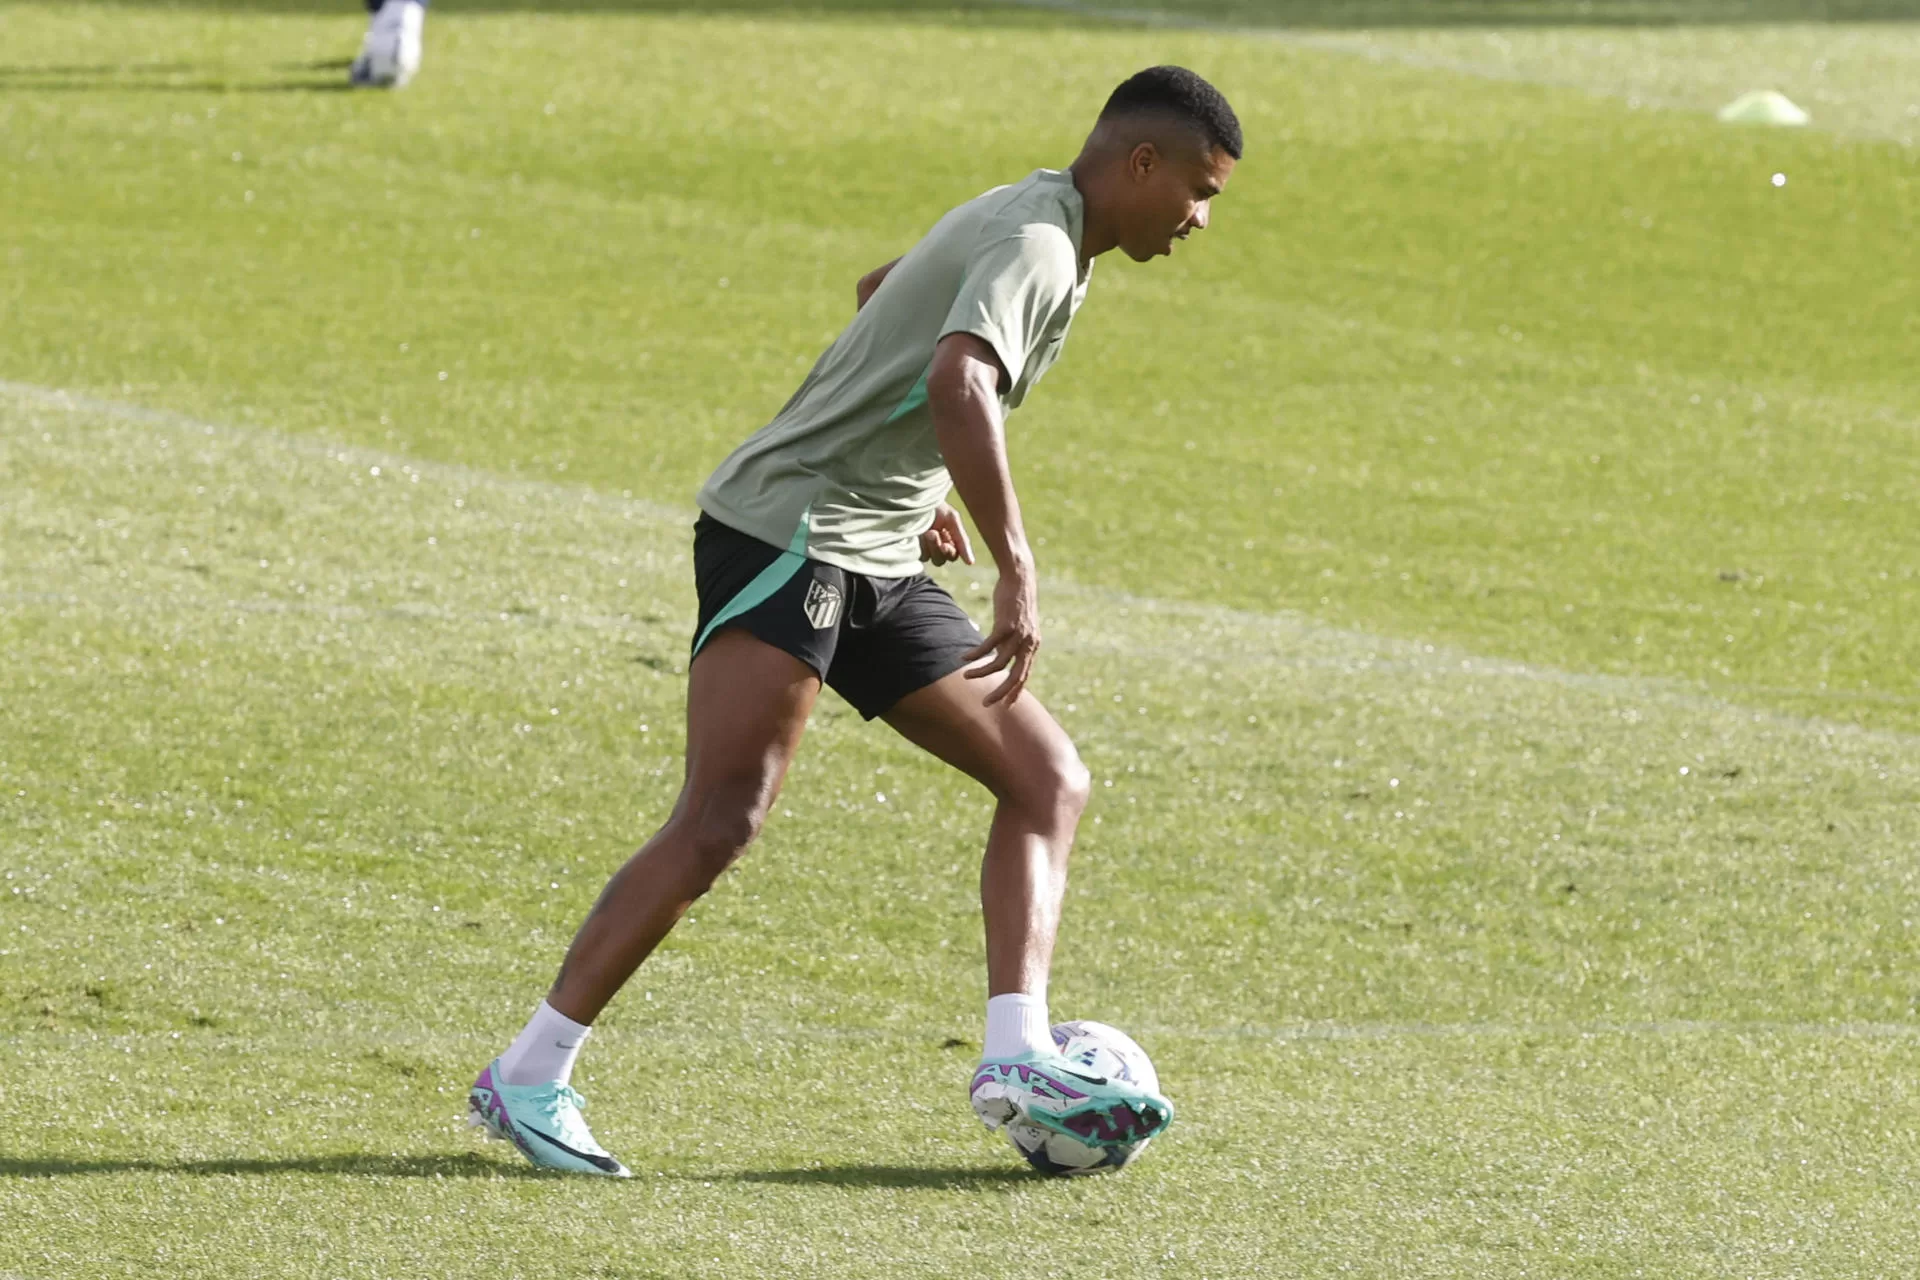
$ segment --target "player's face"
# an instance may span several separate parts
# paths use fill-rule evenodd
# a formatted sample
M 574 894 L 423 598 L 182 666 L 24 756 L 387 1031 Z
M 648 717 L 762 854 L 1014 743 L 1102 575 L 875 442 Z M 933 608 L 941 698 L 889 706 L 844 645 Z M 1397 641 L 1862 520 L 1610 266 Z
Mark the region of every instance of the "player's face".
M 1170 255 L 1175 241 L 1185 239 L 1194 231 L 1208 226 L 1211 199 L 1222 192 L 1236 162 L 1224 149 L 1189 146 L 1165 149 L 1150 141 L 1136 148 L 1130 158 L 1134 197 L 1121 247 L 1132 260 L 1143 262 L 1160 255 Z

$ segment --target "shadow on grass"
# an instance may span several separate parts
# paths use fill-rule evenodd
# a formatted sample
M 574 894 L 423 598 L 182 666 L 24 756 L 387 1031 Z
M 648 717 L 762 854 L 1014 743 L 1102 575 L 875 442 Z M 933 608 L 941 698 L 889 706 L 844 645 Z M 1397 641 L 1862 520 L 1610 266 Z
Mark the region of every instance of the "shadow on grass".
M 546 1177 L 555 1176 L 525 1164 L 495 1161 L 478 1154 L 377 1155 L 356 1153 L 265 1159 L 207 1159 L 203 1160 L 119 1159 L 83 1160 L 0 1157 L 0 1177 L 47 1178 L 125 1173 L 158 1173 L 194 1176 L 265 1176 L 302 1173 L 360 1177 L 451 1178 Z
M 203 1177 L 305 1174 L 368 1178 L 565 1178 L 570 1175 L 535 1168 L 518 1160 L 498 1161 L 477 1153 L 394 1155 L 348 1153 L 267 1159 L 85 1159 L 0 1157 L 0 1178 L 56 1178 L 135 1173 L 166 1174 Z M 968 1190 L 1033 1181 L 1036 1175 L 1019 1167 L 943 1168 L 867 1165 L 851 1165 L 704 1175 L 682 1171 L 671 1175 L 674 1179 L 849 1188 Z
M 344 75 L 353 59 L 340 57 L 275 63 L 268 70 L 280 73 L 309 73 L 303 77 L 286 75 L 273 81 L 224 76 L 220 68 L 180 62 L 146 62 L 75 64 L 0 64 L 0 91 L 78 91 L 105 90 L 147 92 L 333 92 L 351 88 Z
M 172 74 L 192 72 L 195 68 L 190 64 L 173 62 L 169 63 L 82 64 L 0 64 L 0 80 L 12 78 L 75 77 L 86 78 Z
M 235 81 L 211 79 L 152 81 L 109 76 L 93 78 L 53 78 L 41 80 L 0 76 L 0 93 L 30 94 L 34 93 L 95 92 L 244 94 L 301 93 L 332 93 L 350 91 L 355 88 L 345 78 L 263 81 Z
M 847 1165 L 803 1169 L 754 1171 L 727 1175 L 730 1180 L 748 1183 L 769 1183 L 799 1186 L 831 1186 L 847 1188 L 886 1188 L 942 1190 L 965 1190 L 1032 1181 L 1036 1176 L 1027 1169 L 1004 1166 L 972 1168 L 925 1168 L 873 1165 Z

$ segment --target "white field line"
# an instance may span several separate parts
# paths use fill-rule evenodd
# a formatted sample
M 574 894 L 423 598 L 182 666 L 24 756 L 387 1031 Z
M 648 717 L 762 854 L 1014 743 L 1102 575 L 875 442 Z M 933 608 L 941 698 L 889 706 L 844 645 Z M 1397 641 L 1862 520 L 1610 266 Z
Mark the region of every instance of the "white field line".
M 1318 34 L 1149 9 L 1113 7 L 1070 0 L 1008 0 L 1018 7 L 1069 14 L 1113 23 L 1264 40 L 1305 49 L 1480 78 L 1579 91 L 1603 98 L 1626 97 L 1579 81 L 1559 77 L 1539 76 L 1492 64 L 1448 58 L 1366 43 L 1362 37 Z M 1649 106 L 1688 109 L 1680 104 L 1654 101 L 1633 94 L 1634 100 Z
M 331 462 L 343 461 L 349 456 L 396 470 L 408 467 L 446 483 L 475 485 L 507 493 L 526 493 L 548 501 L 559 497 L 570 503 L 623 513 L 654 523 L 673 521 L 692 525 L 694 510 L 627 496 L 616 496 L 585 486 L 570 486 L 512 476 L 442 461 L 425 462 L 371 448 L 338 444 L 249 425 L 218 424 L 170 411 L 50 387 L 0 380 L 0 394 L 43 406 L 93 414 L 125 422 L 208 437 L 264 443 L 296 456 Z
M 175 596 L 141 592 L 89 592 L 83 593 L 52 591 L 0 592 L 0 602 L 119 609 L 136 608 L 157 614 L 214 609 L 229 612 L 309 618 L 336 623 L 380 621 L 454 623 L 464 626 L 523 626 L 544 629 L 573 629 L 637 636 L 658 630 L 659 624 L 645 622 L 628 615 L 534 613 L 493 610 L 453 610 L 418 602 L 376 607 L 262 599 L 226 599 L 215 602 L 189 603 Z
M 1656 1020 L 1582 1023 L 1319 1023 L 1288 1026 L 1210 1029 L 1148 1028 L 1141 1032 L 1174 1038 L 1264 1041 L 1279 1043 L 1310 1041 L 1361 1041 L 1415 1039 L 1582 1039 L 1619 1036 L 1673 1038 L 1724 1036 L 1772 1036 L 1788 1038 L 1920 1041 L 1920 1023 Z
M 1262 40 L 1312 51 L 1474 78 L 1577 92 L 1597 98 L 1627 102 L 1630 106 L 1700 115 L 1710 114 L 1709 110 L 1695 104 L 1651 95 L 1639 90 L 1608 89 L 1588 82 L 1525 71 L 1488 62 L 1445 57 L 1367 42 L 1363 28 L 1354 35 L 1327 35 L 1141 8 L 1107 6 L 1074 0 L 1006 0 L 1017 7 L 1072 15 L 1111 23 Z M 1908 144 L 1902 136 L 1879 130 L 1837 129 L 1815 123 L 1808 128 L 1838 137 Z
M 1752 707 L 1711 694 L 1701 686 L 1678 680 L 1577 672 L 1460 652 L 1449 648 L 1322 624 L 1304 616 L 1140 596 L 1048 575 L 1043 581 L 1045 595 L 1081 600 L 1122 616 L 1150 615 L 1181 623 L 1177 644 L 1143 647 L 1128 628 L 1106 634 L 1079 626 L 1057 647 L 1070 651 L 1110 651 L 1136 657 L 1157 657 L 1177 666 L 1211 662 L 1361 672 L 1402 672 L 1426 677 L 1537 683 L 1632 703 L 1658 704 L 1739 717 L 1787 731 L 1908 752 L 1920 746 L 1920 736 Z M 584 486 L 512 477 L 474 468 L 277 433 L 268 429 L 217 424 L 169 411 L 47 387 L 0 380 L 0 396 L 151 427 L 247 443 L 263 443 L 314 459 L 335 462 L 351 458 L 460 485 L 488 488 L 570 506 L 590 506 L 665 530 L 690 527 L 695 509 L 605 493 Z M 630 618 L 455 611 L 412 605 L 379 609 L 289 602 L 229 601 L 225 608 L 340 618 L 448 619 L 464 622 L 574 626 L 627 632 L 648 629 Z M 55 591 L 14 593 L 9 598 L 78 604 L 99 602 L 100 597 Z M 177 610 L 180 601 L 128 592 L 126 600 Z M 971 585 L 990 586 L 991 570 L 975 569 L 965 574 Z M 1765 692 L 1823 698 L 1827 691 L 1769 689 Z M 1911 702 L 1889 694 L 1887 701 Z
M 1489 63 L 1443 57 L 1368 43 L 1362 34 L 1354 36 L 1325 35 L 1146 9 L 1110 7 L 1071 0 L 1008 0 L 1019 7 L 1063 13 L 1116 23 L 1265 40 L 1311 50 L 1485 79 L 1584 92 L 1596 97 L 1629 99 L 1643 105 L 1665 109 L 1691 110 L 1684 104 L 1613 92 L 1573 79 L 1532 74 Z
M 1517 1023 L 1327 1022 L 1273 1026 L 1198 1028 L 1169 1024 L 1142 1025 L 1133 1031 L 1140 1039 L 1286 1044 L 1434 1041 L 1589 1040 L 1612 1038 L 1688 1040 L 1721 1037 L 1844 1042 L 1920 1042 L 1920 1023 L 1705 1020 L 1669 1020 Z M 799 1043 L 888 1040 L 919 1042 L 945 1035 L 948 1028 L 934 1027 L 908 1031 L 888 1024 L 825 1026 L 749 1019 L 721 1026 L 679 1024 L 644 1027 L 647 1042 L 705 1043 L 735 1039 Z M 174 1044 L 170 1030 L 105 1034 L 35 1034 L 35 1048 L 45 1051 L 130 1047 L 158 1041 Z M 333 1032 L 268 1037 L 259 1046 L 263 1052 L 337 1051 L 352 1044 Z M 376 1037 L 379 1046 L 422 1048 L 483 1043 L 467 1037 L 401 1033 Z

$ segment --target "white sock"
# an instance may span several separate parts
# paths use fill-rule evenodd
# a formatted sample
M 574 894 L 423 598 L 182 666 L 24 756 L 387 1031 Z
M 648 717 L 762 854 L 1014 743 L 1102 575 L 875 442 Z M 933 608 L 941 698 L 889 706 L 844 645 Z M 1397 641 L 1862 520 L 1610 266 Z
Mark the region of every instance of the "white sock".
M 1058 1049 L 1052 1038 L 1045 996 L 1020 993 L 991 996 L 987 1003 L 987 1016 L 983 1057 L 988 1059 L 1020 1057 L 1024 1055 L 1053 1053 Z
M 569 1082 L 575 1062 L 591 1030 L 590 1026 L 578 1023 L 560 1013 L 543 999 L 526 1027 L 499 1059 L 502 1083 L 515 1086 L 537 1085 L 552 1081 Z

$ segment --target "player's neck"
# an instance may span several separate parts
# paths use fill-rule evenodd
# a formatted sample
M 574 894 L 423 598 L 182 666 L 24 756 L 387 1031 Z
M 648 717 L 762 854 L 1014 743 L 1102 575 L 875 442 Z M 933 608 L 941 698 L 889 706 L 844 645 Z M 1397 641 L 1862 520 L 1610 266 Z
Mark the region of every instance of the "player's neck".
M 1080 258 L 1083 266 L 1096 257 L 1117 246 L 1118 241 L 1104 216 L 1103 202 L 1091 177 L 1092 169 L 1085 151 L 1067 170 L 1083 202 L 1083 210 Z

